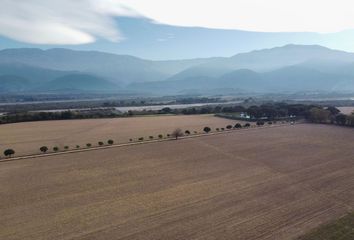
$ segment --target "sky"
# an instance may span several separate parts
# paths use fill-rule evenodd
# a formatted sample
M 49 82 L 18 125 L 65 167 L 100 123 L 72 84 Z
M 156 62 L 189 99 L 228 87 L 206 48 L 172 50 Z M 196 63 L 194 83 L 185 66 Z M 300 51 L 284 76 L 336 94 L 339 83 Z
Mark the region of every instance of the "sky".
M 154 37 L 155 44 L 163 45 L 178 38 L 174 30 L 168 29 L 153 37 L 151 33 L 135 34 L 134 31 L 145 32 L 141 25 L 127 25 L 124 19 L 128 18 L 139 19 L 149 19 L 149 23 L 157 26 L 174 26 L 188 31 L 188 27 L 199 27 L 220 30 L 213 33 L 221 33 L 221 30 L 242 30 L 248 32 L 271 33 L 275 36 L 284 36 L 288 33 L 296 33 L 310 36 L 308 43 L 322 44 L 342 50 L 354 51 L 353 41 L 354 19 L 354 0 L 216 0 L 56 0 L 1 0 L 0 15 L 0 42 L 2 48 L 10 46 L 27 46 L 50 47 L 63 46 L 100 48 L 113 52 L 134 53 L 133 48 L 139 48 L 139 39 L 144 47 L 149 46 L 143 39 Z M 274 41 L 273 45 L 277 43 L 292 43 L 291 38 L 296 42 L 307 42 L 291 36 L 287 41 Z M 129 41 L 136 43 L 129 51 L 122 51 L 122 45 L 127 46 Z M 194 34 L 184 34 L 179 37 L 187 39 Z M 317 40 L 322 36 L 328 36 L 329 41 Z M 139 53 L 144 57 L 156 57 L 143 52 Z M 212 55 L 221 55 L 226 53 L 216 52 Z M 244 38 L 237 35 L 234 41 Z M 220 45 L 224 42 L 219 37 Z M 171 58 L 179 57 L 172 54 Z M 238 50 L 232 48 L 228 51 Z M 313 33 L 318 35 L 312 37 Z

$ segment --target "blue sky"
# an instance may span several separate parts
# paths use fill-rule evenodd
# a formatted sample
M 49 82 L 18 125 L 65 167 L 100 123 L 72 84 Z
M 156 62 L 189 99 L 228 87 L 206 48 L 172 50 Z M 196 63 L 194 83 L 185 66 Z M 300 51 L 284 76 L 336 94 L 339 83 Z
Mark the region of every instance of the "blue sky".
M 218 56 L 229 56 L 242 52 L 288 44 L 317 44 L 336 49 L 354 52 L 354 24 L 353 2 L 348 0 L 326 1 L 313 0 L 309 1 L 301 0 L 294 1 L 286 0 L 230 0 L 207 1 L 195 0 L 191 1 L 181 0 L 177 1 L 149 0 L 99 0 L 50 0 L 2 0 L 0 11 L 0 48 L 32 47 L 47 48 L 62 47 L 86 50 L 94 50 L 133 55 L 144 58 L 153 59 L 175 59 Z

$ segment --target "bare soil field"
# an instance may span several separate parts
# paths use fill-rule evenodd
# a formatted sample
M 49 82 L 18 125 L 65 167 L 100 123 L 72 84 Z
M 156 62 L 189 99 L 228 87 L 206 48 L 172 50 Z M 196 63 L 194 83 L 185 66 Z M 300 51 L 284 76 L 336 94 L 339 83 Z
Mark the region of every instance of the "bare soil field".
M 180 240 L 258 239 L 281 240 L 294 239 L 321 225 L 345 215 L 354 208 L 354 129 L 325 125 L 300 124 L 275 128 L 264 128 L 240 131 L 224 134 L 124 147 L 0 163 L 0 239 L 13 240 L 75 239 Z
M 354 107 L 338 107 L 338 108 L 341 112 L 341 113 L 349 115 L 350 114 L 354 113 Z
M 130 138 L 135 139 L 142 137 L 147 138 L 152 135 L 156 138 L 158 134 L 166 135 L 178 127 L 184 130 L 196 131 L 201 132 L 204 127 L 208 126 L 212 128 L 224 127 L 228 124 L 235 124 L 235 121 L 219 118 L 212 115 L 194 115 L 192 116 L 155 116 L 126 118 L 104 119 L 76 120 L 31 122 L 0 125 L 0 155 L 6 148 L 11 148 L 15 150 L 17 155 L 39 153 L 39 148 L 44 145 L 50 148 L 57 146 L 62 149 L 67 145 L 72 148 L 79 144 L 82 148 L 88 143 L 95 145 L 100 141 L 107 142 L 107 140 L 112 139 L 116 142 L 128 142 Z

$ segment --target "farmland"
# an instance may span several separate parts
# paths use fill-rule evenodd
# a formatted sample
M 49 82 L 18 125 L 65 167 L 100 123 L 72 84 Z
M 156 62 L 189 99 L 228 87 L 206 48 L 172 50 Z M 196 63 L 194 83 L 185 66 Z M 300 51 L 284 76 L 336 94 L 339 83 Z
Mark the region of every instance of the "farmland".
M 96 146 L 98 141 L 102 141 L 106 142 L 109 139 L 113 139 L 116 143 L 123 142 L 128 142 L 131 138 L 136 140 L 136 138 L 153 136 L 156 138 L 158 134 L 168 134 L 178 127 L 184 130 L 196 131 L 201 132 L 204 126 L 208 126 L 212 128 L 224 127 L 228 124 L 234 124 L 235 121 L 219 118 L 212 115 L 198 115 L 196 116 L 156 116 L 125 118 L 103 119 L 75 120 L 31 122 L 0 125 L 0 147 L 1 153 L 8 148 L 12 148 L 16 151 L 16 155 L 39 153 L 39 148 L 44 145 L 51 147 L 57 146 L 61 149 L 67 145 L 73 148 L 77 145 L 83 147 L 86 143 L 90 143 Z
M 354 207 L 354 129 L 327 125 L 300 124 L 279 127 L 235 131 L 225 134 L 107 149 L 0 163 L 0 239 L 162 239 L 295 239 L 317 227 L 343 216 Z M 200 126 L 190 123 L 189 128 Z M 218 127 L 227 122 L 217 122 Z M 161 128 L 166 123 L 160 121 Z
M 299 240 L 329 240 L 333 239 L 334 240 L 338 239 L 343 240 L 350 240 L 354 239 L 354 214 L 352 213 L 351 213 L 339 219 L 328 224 L 324 225 L 299 238 Z
M 348 114 L 347 115 L 354 113 L 354 107 L 341 107 L 337 108 L 344 114 Z

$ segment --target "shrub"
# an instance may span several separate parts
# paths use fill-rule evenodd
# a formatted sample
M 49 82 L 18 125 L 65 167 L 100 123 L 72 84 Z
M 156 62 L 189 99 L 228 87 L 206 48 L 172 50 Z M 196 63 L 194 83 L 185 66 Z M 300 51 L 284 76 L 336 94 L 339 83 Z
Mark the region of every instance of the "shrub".
M 93 145 L 91 143 L 87 143 L 86 146 L 88 148 L 89 148 Z
M 40 146 L 40 151 L 44 153 L 46 153 L 48 151 L 48 147 L 46 146 L 42 146 L 41 148 Z
M 64 146 L 64 149 L 67 150 L 69 149 L 69 146 Z
M 78 145 L 76 145 L 76 149 L 79 149 L 81 147 Z
M 188 130 L 186 130 L 185 133 L 186 135 L 190 135 L 190 131 Z
M 236 123 L 234 127 L 235 129 L 239 129 L 243 127 L 242 126 L 240 123 Z
M 114 141 L 110 139 L 111 140 L 109 140 L 106 142 L 110 145 L 113 145 Z
M 12 149 L 7 149 L 4 151 L 4 155 L 7 157 L 10 157 L 15 154 L 15 151 Z
M 160 133 L 158 136 L 159 139 L 162 139 L 163 137 L 162 133 L 161 135 Z
M 134 139 L 129 139 L 130 142 L 134 141 L 132 140 Z
M 169 134 L 167 134 L 168 139 L 171 135 Z
M 155 138 L 153 136 L 149 136 L 149 139 L 152 140 Z
M 195 131 L 194 130 L 194 134 L 197 134 L 199 132 Z
M 257 126 L 263 126 L 264 125 L 264 121 L 257 121 L 256 125 L 257 123 Z
M 221 131 L 224 131 L 225 129 L 226 128 L 221 128 Z
M 56 145 L 54 148 L 53 146 L 53 151 L 55 152 L 59 151 L 59 149 Z
M 209 133 L 211 130 L 211 128 L 209 127 L 204 127 L 203 131 L 206 133 Z
M 216 131 L 220 131 L 220 129 L 218 128 L 216 128 Z
M 227 125 L 226 128 L 227 129 L 229 130 L 232 129 L 232 125 Z
M 144 137 L 141 137 L 137 140 L 142 141 L 144 140 Z
M 251 126 L 250 123 L 245 123 L 244 126 L 245 128 L 249 128 Z
M 99 146 L 103 146 L 105 144 L 101 141 L 99 141 L 98 144 Z

